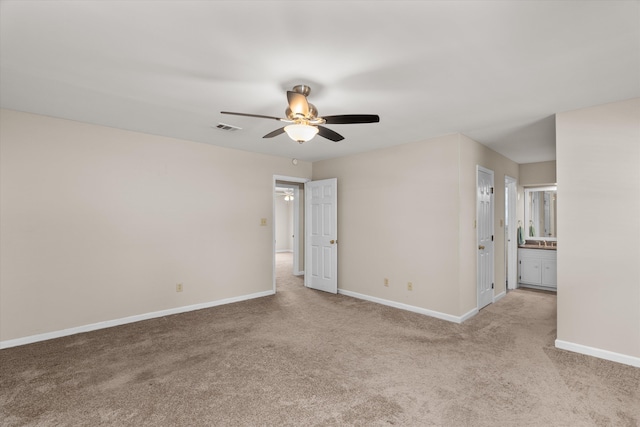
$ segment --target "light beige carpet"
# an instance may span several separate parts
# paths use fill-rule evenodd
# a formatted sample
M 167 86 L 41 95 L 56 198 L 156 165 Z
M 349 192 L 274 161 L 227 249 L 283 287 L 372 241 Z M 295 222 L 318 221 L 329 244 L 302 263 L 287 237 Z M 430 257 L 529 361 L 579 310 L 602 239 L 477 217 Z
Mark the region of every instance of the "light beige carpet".
M 278 256 L 278 293 L 274 296 L 107 329 L 0 351 L 0 424 L 4 426 L 33 425 L 133 426 L 264 425 L 537 426 L 637 426 L 640 419 L 640 369 L 554 349 L 556 302 L 555 294 L 523 290 L 514 291 L 460 325 L 339 295 L 332 295 L 303 288 L 302 279 L 291 276 L 290 254 Z

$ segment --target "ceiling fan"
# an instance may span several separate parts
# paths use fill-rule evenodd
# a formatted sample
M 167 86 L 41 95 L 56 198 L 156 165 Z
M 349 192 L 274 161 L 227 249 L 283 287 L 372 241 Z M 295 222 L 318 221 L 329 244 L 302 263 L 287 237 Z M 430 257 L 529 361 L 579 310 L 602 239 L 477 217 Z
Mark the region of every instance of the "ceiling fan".
M 336 132 L 323 126 L 325 124 L 342 124 L 375 123 L 380 121 L 379 115 L 362 114 L 334 115 L 330 116 L 318 117 L 318 112 L 315 106 L 307 102 L 307 97 L 311 91 L 310 87 L 306 85 L 295 85 L 291 91 L 287 91 L 288 106 L 285 112 L 286 118 L 281 118 L 263 115 L 222 111 L 221 114 L 227 114 L 276 120 L 290 124 L 266 134 L 263 138 L 271 138 L 286 132 L 289 137 L 300 144 L 310 140 L 317 134 L 332 141 L 339 141 L 345 138 Z

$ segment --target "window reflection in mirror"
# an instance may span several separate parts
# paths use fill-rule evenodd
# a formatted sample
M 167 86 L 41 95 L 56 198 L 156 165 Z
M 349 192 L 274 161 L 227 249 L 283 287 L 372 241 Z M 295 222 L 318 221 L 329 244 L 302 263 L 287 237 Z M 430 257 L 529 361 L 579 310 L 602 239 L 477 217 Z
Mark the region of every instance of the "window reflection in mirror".
M 548 187 L 537 187 L 525 188 L 525 229 L 524 231 L 525 239 L 532 240 L 557 240 L 557 186 L 550 186 Z

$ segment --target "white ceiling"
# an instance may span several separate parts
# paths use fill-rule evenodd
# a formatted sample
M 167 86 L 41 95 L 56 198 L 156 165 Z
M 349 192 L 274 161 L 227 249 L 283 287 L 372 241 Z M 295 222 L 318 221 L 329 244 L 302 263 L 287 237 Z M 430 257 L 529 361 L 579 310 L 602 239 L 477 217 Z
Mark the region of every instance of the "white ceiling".
M 1 107 L 228 147 L 314 161 L 461 132 L 517 162 L 528 163 L 555 159 L 554 113 L 640 96 L 640 2 L 636 1 L 160 1 L 0 1 L 0 97 Z M 276 121 L 219 114 L 223 110 L 283 117 L 287 104 L 285 91 L 300 83 L 313 87 L 309 99 L 323 115 L 346 114 L 380 114 L 380 124 L 327 125 L 346 138 L 337 144 L 319 137 L 299 146 L 284 134 L 269 140 L 261 136 L 283 125 Z M 243 128 L 239 131 L 227 132 L 211 128 L 221 122 Z

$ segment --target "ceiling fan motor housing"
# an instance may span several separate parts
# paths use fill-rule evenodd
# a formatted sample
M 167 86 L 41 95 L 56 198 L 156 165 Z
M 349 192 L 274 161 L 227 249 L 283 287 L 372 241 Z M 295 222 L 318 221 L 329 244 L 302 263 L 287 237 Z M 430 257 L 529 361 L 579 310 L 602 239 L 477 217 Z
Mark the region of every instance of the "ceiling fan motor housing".
M 309 107 L 307 117 L 299 113 L 297 114 L 293 113 L 290 107 L 287 107 L 285 111 L 285 116 L 290 120 L 295 121 L 301 119 L 312 120 L 317 118 L 318 112 L 317 108 L 314 105 L 309 103 L 308 106 Z
M 311 91 L 311 89 L 309 86 L 305 85 L 297 85 L 293 87 L 292 91 L 304 95 L 305 97 L 309 95 Z

